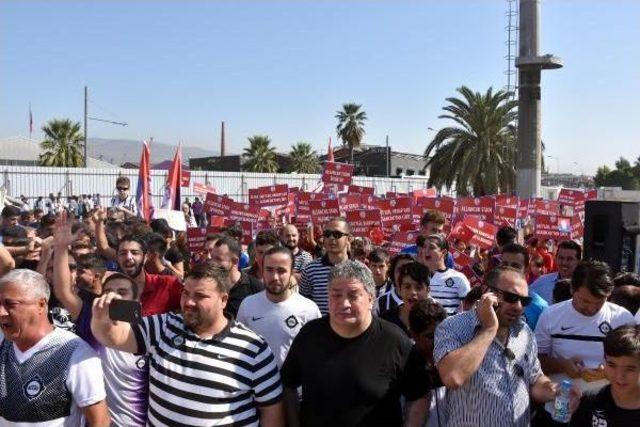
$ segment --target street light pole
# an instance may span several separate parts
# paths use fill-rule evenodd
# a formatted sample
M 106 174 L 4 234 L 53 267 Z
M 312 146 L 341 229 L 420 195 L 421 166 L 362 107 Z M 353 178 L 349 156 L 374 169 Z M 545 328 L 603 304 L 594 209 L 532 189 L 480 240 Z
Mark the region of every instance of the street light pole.
M 87 166 L 87 145 L 88 141 L 87 137 L 88 133 L 87 131 L 88 115 L 88 87 L 84 85 L 84 168 L 88 167 Z

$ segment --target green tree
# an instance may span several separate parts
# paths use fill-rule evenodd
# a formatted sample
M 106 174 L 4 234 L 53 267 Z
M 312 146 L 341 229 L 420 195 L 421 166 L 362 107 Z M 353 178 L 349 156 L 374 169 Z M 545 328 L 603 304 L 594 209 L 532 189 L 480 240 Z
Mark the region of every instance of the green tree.
M 445 100 L 450 104 L 442 108 L 446 113 L 438 117 L 452 121 L 458 126 L 445 127 L 439 130 L 425 150 L 429 171 L 429 185 L 440 188 L 444 186 L 451 188 L 455 182 L 458 195 L 469 195 L 469 188 L 474 196 L 504 192 L 512 192 L 515 188 L 515 163 L 517 144 L 515 121 L 517 117 L 516 102 L 510 99 L 509 92 L 501 91 L 494 93 L 490 87 L 485 94 L 474 92 L 465 85 L 456 90 L 463 98 L 450 97 Z
M 351 163 L 353 164 L 354 149 L 360 148 L 365 132 L 364 127 L 364 123 L 367 119 L 366 112 L 360 109 L 363 106 L 353 103 L 343 104 L 342 110 L 336 112 L 335 118 L 338 119 L 338 124 L 336 130 L 338 136 L 342 141 L 343 145 L 345 145 L 349 148 Z
M 43 151 L 40 155 L 39 161 L 42 166 L 66 167 L 80 167 L 84 165 L 83 148 L 84 139 L 79 122 L 74 123 L 68 119 L 55 119 L 48 122 L 42 129 L 45 134 L 45 138 L 40 144 Z
M 640 189 L 640 174 L 638 173 L 640 170 L 640 157 L 636 162 L 634 166 L 624 157 L 620 157 L 615 163 L 615 169 L 612 169 L 605 165 L 598 168 L 597 172 L 594 178 L 594 184 L 599 187 L 622 187 L 623 190 L 636 190 Z
M 255 135 L 248 138 L 250 145 L 249 147 L 244 149 L 244 156 L 246 160 L 243 166 L 243 169 L 250 172 L 254 172 L 273 173 L 277 172 L 279 168 L 276 155 L 275 148 L 271 146 L 271 141 L 269 137 L 264 135 Z
M 292 146 L 290 154 L 290 172 L 307 173 L 316 173 L 320 171 L 320 162 L 317 153 L 313 150 L 311 144 L 302 141 Z

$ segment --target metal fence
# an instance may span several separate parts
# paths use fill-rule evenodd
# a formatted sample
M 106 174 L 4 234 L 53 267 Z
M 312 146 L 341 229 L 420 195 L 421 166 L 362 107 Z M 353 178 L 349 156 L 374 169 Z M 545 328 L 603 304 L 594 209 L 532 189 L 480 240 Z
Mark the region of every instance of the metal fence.
M 65 197 L 86 194 L 100 194 L 103 203 L 107 203 L 115 193 L 115 181 L 118 176 L 127 176 L 131 181 L 131 187 L 133 195 L 137 187 L 138 169 L 65 168 L 24 166 L 1 166 L 0 186 L 6 189 L 8 195 L 15 197 L 26 196 L 31 202 L 39 196 L 46 196 L 50 193 L 60 193 Z M 191 171 L 190 187 L 182 189 L 182 197 L 192 199 L 199 194 L 193 193 L 193 183 L 198 182 L 214 187 L 218 194 L 225 194 L 238 201 L 248 202 L 248 189 L 277 184 L 284 184 L 310 191 L 319 186 L 321 178 L 319 174 L 279 174 L 220 172 L 216 171 Z M 376 194 L 383 194 L 388 191 L 399 192 L 406 192 L 427 187 L 427 179 L 423 177 L 386 178 L 353 176 L 353 184 L 375 188 Z M 168 171 L 164 170 L 151 170 L 153 200 L 156 206 L 160 205 Z

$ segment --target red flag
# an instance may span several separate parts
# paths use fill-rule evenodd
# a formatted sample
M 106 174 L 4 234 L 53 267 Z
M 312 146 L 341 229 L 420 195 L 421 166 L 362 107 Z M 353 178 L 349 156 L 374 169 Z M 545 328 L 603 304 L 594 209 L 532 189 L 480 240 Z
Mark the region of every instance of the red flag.
M 150 146 L 148 141 L 143 141 L 143 144 L 141 158 L 139 166 L 139 174 L 136 194 L 136 198 L 139 214 L 144 220 L 148 222 L 151 220 L 153 208 L 151 197 L 150 198 L 151 190 L 150 161 Z
M 172 163 L 169 170 L 165 191 L 162 204 L 162 208 L 165 208 L 175 210 L 181 210 L 181 191 L 182 163 L 181 146 L 179 145 L 177 149 Z
M 331 143 L 331 137 L 329 137 L 328 149 L 327 156 L 327 161 L 330 162 L 335 162 L 334 157 L 334 155 Z

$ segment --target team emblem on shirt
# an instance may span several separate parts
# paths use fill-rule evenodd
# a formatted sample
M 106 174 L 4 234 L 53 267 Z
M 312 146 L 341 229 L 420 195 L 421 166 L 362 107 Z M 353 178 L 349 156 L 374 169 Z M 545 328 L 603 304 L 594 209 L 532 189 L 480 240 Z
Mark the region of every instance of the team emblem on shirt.
M 610 324 L 608 322 L 604 321 L 598 326 L 598 328 L 603 335 L 607 335 L 611 330 L 612 329 Z
M 295 328 L 299 323 L 298 319 L 293 315 L 292 315 L 285 319 L 285 324 L 291 329 Z
M 36 377 L 27 382 L 23 387 L 24 395 L 30 400 L 34 399 L 40 395 L 45 389 L 45 387 L 40 377 L 36 375 Z
M 176 335 L 172 340 L 174 346 L 179 347 L 183 345 L 185 341 L 183 337 L 179 335 Z
M 451 278 L 447 278 L 445 281 L 445 286 L 449 287 L 453 287 L 454 285 L 454 280 Z
M 146 360 L 142 357 L 135 362 L 135 363 L 138 368 L 139 369 L 143 369 L 146 365 Z

